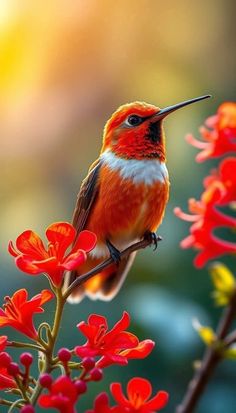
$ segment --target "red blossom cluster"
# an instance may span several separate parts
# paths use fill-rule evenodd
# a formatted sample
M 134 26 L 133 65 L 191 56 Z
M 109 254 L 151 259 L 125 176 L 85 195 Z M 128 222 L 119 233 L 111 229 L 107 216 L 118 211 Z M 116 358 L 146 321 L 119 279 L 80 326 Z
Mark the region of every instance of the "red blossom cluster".
M 111 407 L 109 404 L 109 399 L 107 394 L 103 392 L 98 395 L 95 400 L 93 409 L 86 412 L 87 413 L 151 413 L 159 411 L 165 407 L 168 401 L 168 394 L 164 391 L 159 391 L 155 396 L 150 399 L 152 391 L 152 387 L 149 381 L 143 378 L 135 377 L 128 382 L 127 389 L 127 397 L 123 394 L 121 384 L 119 383 L 112 383 L 110 387 L 111 393 L 117 404 L 117 405 Z M 39 399 L 39 406 L 45 408 L 55 408 L 62 413 L 76 413 L 74 406 L 81 394 L 86 393 L 86 385 L 82 385 L 80 380 L 72 381 L 70 377 L 66 376 L 61 376 L 53 382 L 51 376 L 47 375 L 42 375 L 40 381 L 44 387 L 48 388 L 48 394 L 41 395 Z
M 153 348 L 155 343 L 151 340 L 146 340 L 139 342 L 138 338 L 133 334 L 125 330 L 129 327 L 130 322 L 130 318 L 127 312 L 124 312 L 122 317 L 110 331 L 108 331 L 107 321 L 105 317 L 94 314 L 89 316 L 88 323 L 82 322 L 77 325 L 78 329 L 86 336 L 87 341 L 84 345 L 75 347 L 75 352 L 79 357 L 83 357 L 87 356 L 92 357 L 100 356 L 100 358 L 95 365 L 100 368 L 103 368 L 115 363 L 121 365 L 125 365 L 128 363 L 128 359 L 137 358 L 143 358 L 149 355 Z
M 197 162 L 201 162 L 210 158 L 213 158 L 225 155 L 236 151 L 236 102 L 225 102 L 219 106 L 216 114 L 206 119 L 205 126 L 200 127 L 200 132 L 202 139 L 201 141 L 196 139 L 192 134 L 188 134 L 186 137 L 187 142 L 197 148 L 203 150 L 197 155 L 196 160 Z
M 7 336 L 0 336 L 0 390 L 3 390 L 9 388 L 15 388 L 16 384 L 14 380 L 10 374 L 9 373 L 7 368 L 11 362 L 11 357 L 4 351 L 7 344 Z
M 40 396 L 38 402 L 39 406 L 43 408 L 54 408 L 63 413 L 76 413 L 75 406 L 80 397 L 87 391 L 87 383 L 94 381 L 100 381 L 103 377 L 103 369 L 112 364 L 127 364 L 129 358 L 144 358 L 149 355 L 154 346 L 154 342 L 150 340 L 139 341 L 137 337 L 125 329 L 129 326 L 130 320 L 129 314 L 125 312 L 122 317 L 109 332 L 106 318 L 95 314 L 89 317 L 88 324 L 81 322 L 79 328 L 89 339 L 85 344 L 74 349 L 61 348 L 57 355 L 57 365 L 62 365 L 66 375 L 60 375 L 55 381 L 49 373 L 40 374 L 39 384 L 49 392 Z M 128 398 L 122 395 L 120 383 L 111 384 L 111 393 L 118 404 L 117 408 L 101 406 L 106 397 L 99 395 L 95 402 L 94 412 L 104 411 L 115 412 L 134 412 L 147 413 L 159 410 L 167 404 L 168 396 L 166 392 L 160 392 L 152 399 L 148 401 L 151 393 L 151 385 L 146 379 L 134 378 L 129 383 L 127 389 Z M 4 351 L 7 345 L 11 346 L 7 336 L 0 336 L 0 390 L 17 388 L 19 384 L 27 392 L 32 381 L 29 368 L 33 361 L 31 353 L 23 353 L 20 357 L 20 362 L 26 369 L 21 371 L 19 364 L 13 362 L 9 354 Z M 22 413 L 34 412 L 32 404 L 27 404 L 20 409 Z M 80 356 L 81 361 L 72 361 L 72 355 Z M 22 333 L 22 326 L 15 324 L 14 328 Z M 101 356 L 97 362 L 94 357 Z M 37 334 L 33 339 L 38 342 Z
M 85 413 L 150 413 L 159 411 L 165 407 L 168 401 L 168 394 L 164 391 L 159 391 L 154 397 L 150 398 L 152 391 L 152 387 L 149 381 L 145 379 L 139 377 L 135 377 L 128 382 L 127 387 L 127 397 L 123 394 L 121 384 L 119 383 L 112 383 L 110 387 L 111 393 L 117 404 L 116 406 L 110 407 L 109 404 L 109 399 L 106 393 L 102 393 L 95 399 L 94 406 L 93 410 L 88 411 Z
M 222 207 L 234 207 L 236 200 L 236 157 L 231 156 L 222 160 L 219 165 L 218 169 L 214 169 L 209 176 L 204 179 L 204 190 L 199 201 L 193 198 L 189 199 L 189 208 L 190 214 L 185 213 L 179 208 L 175 208 L 174 212 L 179 218 L 192 223 L 190 230 L 190 235 L 181 242 L 182 248 L 194 248 L 199 251 L 194 261 L 195 266 L 199 268 L 204 266 L 209 260 L 217 258 L 225 254 L 236 254 L 236 242 L 230 242 L 221 238 L 216 235 L 215 231 L 223 227 L 228 228 L 234 232 L 236 228 L 236 218 L 221 211 Z M 216 115 L 206 120 L 206 125 L 212 129 L 208 131 L 205 127 L 201 128 L 202 138 L 208 142 L 200 142 L 195 140 L 192 135 L 188 135 L 187 140 L 195 146 L 204 150 L 196 157 L 198 161 L 207 159 L 219 156 L 236 151 L 236 103 L 226 102 L 220 106 Z
M 21 397 L 13 403 L 23 413 L 34 413 L 37 405 L 46 409 L 53 408 L 62 413 L 76 413 L 76 406 L 82 395 L 88 391 L 90 382 L 96 382 L 102 380 L 105 368 L 113 364 L 126 365 L 130 359 L 141 359 L 147 357 L 153 349 L 155 343 L 149 339 L 141 341 L 132 333 L 128 330 L 130 323 L 130 315 L 125 311 L 120 319 L 109 331 L 107 320 L 104 316 L 93 314 L 89 316 L 87 322 L 83 321 L 77 325 L 78 330 L 86 337 L 86 342 L 69 349 L 63 347 L 54 355 L 54 346 L 58 334 L 63 308 L 66 301 L 66 294 L 63 290 L 64 271 L 74 269 L 84 263 L 90 250 L 96 246 L 96 235 L 88 231 L 82 231 L 75 240 L 75 230 L 70 224 L 61 222 L 50 225 L 46 231 L 46 235 L 49 243 L 47 249 L 39 236 L 31 230 L 26 231 L 18 236 L 15 247 L 11 241 L 9 245 L 9 252 L 14 256 L 17 267 L 26 273 L 34 276 L 42 272 L 46 273 L 50 286 L 50 290 L 45 290 L 29 299 L 27 290 L 23 288 L 17 291 L 10 297 L 5 297 L 5 302 L 0 310 L 0 327 L 10 326 L 31 341 L 20 342 L 10 341 L 7 336 L 0 336 L 0 389 Z M 111 385 L 111 392 L 118 405 L 110 407 L 108 401 L 108 396 L 103 393 L 96 398 L 93 412 L 140 413 L 152 413 L 159 410 L 167 404 L 168 393 L 160 392 L 151 399 L 151 385 L 146 379 L 134 378 L 128 384 L 126 398 L 122 393 L 121 386 L 118 382 Z M 34 358 L 31 353 L 23 352 L 17 362 L 13 361 L 11 355 L 5 350 L 13 347 L 28 348 L 38 353 L 35 361 L 39 358 L 38 362 L 40 374 L 36 381 L 31 375 L 31 368 Z M 35 314 L 44 312 L 42 306 L 51 300 L 56 303 L 56 308 L 54 322 L 52 327 L 45 321 L 37 327 L 34 322 Z M 0 404 L 11 405 L 11 402 L 0 398 Z M 60 373 L 56 376 L 51 374 L 55 369 Z M 71 247 L 70 252 L 66 251 Z
M 37 340 L 37 332 L 33 323 L 33 317 L 35 313 L 40 313 L 44 311 L 41 306 L 53 298 L 53 293 L 49 290 L 44 290 L 39 294 L 38 294 L 28 301 L 28 293 L 26 289 L 22 289 L 15 292 L 12 297 L 6 296 L 5 299 L 5 303 L 1 309 L 0 307 L 0 327 L 10 326 L 27 336 L 33 340 Z
M 86 253 L 90 251 L 95 247 L 97 238 L 95 234 L 86 230 L 81 232 L 75 241 L 77 231 L 71 224 L 64 222 L 58 222 L 49 226 L 46 231 L 46 235 L 48 240 L 48 245 L 47 249 L 38 234 L 31 230 L 27 230 L 20 234 L 16 240 L 16 248 L 13 244 L 11 240 L 9 244 L 9 252 L 15 259 L 17 267 L 24 272 L 31 275 L 37 275 L 43 272 L 47 274 L 54 286 L 58 287 L 62 285 L 64 271 L 73 269 L 83 264 L 86 260 Z M 73 245 L 70 252 L 66 253 L 68 248 Z

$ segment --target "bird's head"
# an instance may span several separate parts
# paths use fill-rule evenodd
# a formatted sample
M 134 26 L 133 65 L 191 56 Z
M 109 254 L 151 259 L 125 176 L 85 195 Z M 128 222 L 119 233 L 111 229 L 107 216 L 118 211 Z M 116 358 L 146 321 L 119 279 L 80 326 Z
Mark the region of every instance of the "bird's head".
M 203 99 L 210 97 L 210 95 L 206 95 L 201 97 L 196 98 L 162 109 L 154 105 L 143 102 L 135 102 L 123 105 L 118 108 L 107 122 L 104 129 L 102 153 L 108 149 L 120 157 L 128 159 L 158 159 L 165 162 L 165 137 L 163 127 L 163 119 L 169 114 L 180 108 Z

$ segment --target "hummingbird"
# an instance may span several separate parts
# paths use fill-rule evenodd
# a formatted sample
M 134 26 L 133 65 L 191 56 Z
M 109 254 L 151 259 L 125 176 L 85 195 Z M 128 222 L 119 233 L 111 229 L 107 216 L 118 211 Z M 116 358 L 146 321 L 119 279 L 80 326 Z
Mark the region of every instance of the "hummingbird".
M 78 234 L 85 229 L 89 230 L 95 233 L 97 237 L 97 245 L 88 255 L 87 260 L 83 266 L 66 274 L 65 279 L 65 288 L 71 284 L 77 277 L 92 269 L 106 259 L 112 257 L 114 263 L 73 291 L 67 301 L 74 303 L 79 302 L 85 295 L 92 299 L 111 300 L 120 289 L 134 260 L 136 252 L 132 252 L 128 257 L 120 259 L 120 251 L 145 237 L 151 237 L 157 243 L 156 232 L 162 221 L 169 195 L 169 180 L 166 162 L 165 134 L 163 127 L 163 120 L 171 113 L 183 107 L 210 97 L 210 95 L 205 95 L 161 109 L 154 105 L 139 101 L 122 105 L 115 111 L 105 125 L 104 129 L 102 149 L 98 158 L 90 167 L 88 174 L 82 183 L 77 199 L 72 222 Z

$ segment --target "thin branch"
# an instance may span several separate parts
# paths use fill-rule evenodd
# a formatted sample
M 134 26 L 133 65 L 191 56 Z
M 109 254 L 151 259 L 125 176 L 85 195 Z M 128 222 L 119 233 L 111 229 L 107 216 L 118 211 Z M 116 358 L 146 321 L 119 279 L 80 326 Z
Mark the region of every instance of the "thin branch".
M 232 331 L 225 339 L 224 342 L 226 347 L 228 347 L 235 343 L 236 343 L 236 330 Z
M 206 348 L 200 368 L 196 372 L 193 378 L 190 383 L 186 393 L 181 404 L 177 406 L 176 413 L 192 413 L 208 382 L 210 377 L 219 361 L 220 361 L 222 357 L 217 346 L 214 346 Z M 232 298 L 230 303 L 223 313 L 218 325 L 216 333 L 217 341 L 222 342 L 225 338 L 227 334 L 229 328 L 235 316 L 236 310 L 236 293 Z
M 75 280 L 67 289 L 64 293 L 63 296 L 66 300 L 73 291 L 74 289 L 84 283 L 91 278 L 99 273 L 110 265 L 114 262 L 111 257 L 98 265 L 90 271 L 83 275 L 82 275 Z M 153 241 L 150 236 L 150 238 L 146 239 L 146 238 L 136 243 L 135 243 L 124 250 L 120 252 L 121 258 L 124 258 L 131 254 L 132 252 L 140 250 L 145 248 L 153 243 Z M 157 242 L 161 240 L 157 238 Z
M 12 405 L 12 401 L 9 401 L 4 399 L 0 399 L 0 405 L 12 406 L 10 405 Z

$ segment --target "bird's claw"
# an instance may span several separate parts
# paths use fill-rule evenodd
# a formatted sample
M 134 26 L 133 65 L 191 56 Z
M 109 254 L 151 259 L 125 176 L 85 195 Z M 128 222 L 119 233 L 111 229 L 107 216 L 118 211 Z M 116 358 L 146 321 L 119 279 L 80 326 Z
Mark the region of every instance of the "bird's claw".
M 110 254 L 110 256 L 114 262 L 114 263 L 118 265 L 121 260 L 121 254 L 119 250 L 108 240 L 107 239 L 106 244 L 109 250 Z
M 144 239 L 150 240 L 154 246 L 153 252 L 154 251 L 157 249 L 158 243 L 159 242 L 162 240 L 162 237 L 158 235 L 154 232 L 146 232 L 144 236 Z

